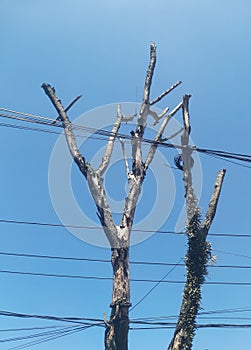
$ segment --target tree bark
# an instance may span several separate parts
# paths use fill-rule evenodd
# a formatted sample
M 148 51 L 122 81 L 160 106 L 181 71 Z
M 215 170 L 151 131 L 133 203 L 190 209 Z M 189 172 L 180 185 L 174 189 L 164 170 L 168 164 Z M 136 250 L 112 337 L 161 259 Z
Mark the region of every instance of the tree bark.
M 111 314 L 109 322 L 106 322 L 105 347 L 106 350 L 128 350 L 128 342 L 129 320 L 130 295 L 130 289 L 129 262 L 129 248 L 117 248 L 112 250 L 112 256 L 113 278 L 113 288 L 111 308 Z
M 168 350 L 192 350 L 192 344 L 196 329 L 196 318 L 200 308 L 201 296 L 201 289 L 207 273 L 207 264 L 211 257 L 211 244 L 206 239 L 213 220 L 215 215 L 225 173 L 225 169 L 219 171 L 216 179 L 213 193 L 209 205 L 205 220 L 201 223 L 201 214 L 197 199 L 193 188 L 192 173 L 191 169 L 193 165 L 192 153 L 192 149 L 189 145 L 189 136 L 191 131 L 189 111 L 188 107 L 189 103 L 190 95 L 183 96 L 183 119 L 184 129 L 182 137 L 181 135 L 182 152 L 179 158 L 183 164 L 179 167 L 183 172 L 183 178 L 186 202 L 187 220 L 186 231 L 188 242 L 188 247 L 185 259 L 186 267 L 186 282 L 184 287 L 180 311 L 173 337 L 168 347 Z

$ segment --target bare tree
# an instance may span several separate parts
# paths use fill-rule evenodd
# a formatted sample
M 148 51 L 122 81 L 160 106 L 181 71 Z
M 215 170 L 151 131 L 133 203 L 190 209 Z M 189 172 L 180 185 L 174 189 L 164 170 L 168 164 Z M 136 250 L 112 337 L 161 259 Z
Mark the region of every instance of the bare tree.
M 150 58 L 145 80 L 142 103 L 139 113 L 135 130 L 131 131 L 132 165 L 130 169 L 123 141 L 120 138 L 129 187 L 119 227 L 115 223 L 107 200 L 103 181 L 103 177 L 109 165 L 115 141 L 119 136 L 118 132 L 122 123 L 131 120 L 136 116 L 127 117 L 123 116 L 119 105 L 117 109 L 117 118 L 109 137 L 104 156 L 99 166 L 95 170 L 80 152 L 75 139 L 73 127 L 66 112 L 79 97 L 78 97 L 65 109 L 56 94 L 55 89 L 48 84 L 43 84 L 42 87 L 56 109 L 58 114 L 58 119 L 62 124 L 70 153 L 76 164 L 88 183 L 90 192 L 96 205 L 98 217 L 111 247 L 111 260 L 113 271 L 113 286 L 110 319 L 104 320 L 106 325 L 105 338 L 105 350 L 128 350 L 128 344 L 130 293 L 129 251 L 131 230 L 132 230 L 136 207 L 146 173 L 153 159 L 159 144 L 164 141 L 163 134 L 170 119 L 182 108 L 184 126 L 181 141 L 181 154 L 177 159 L 176 164 L 183 172 L 186 199 L 188 250 L 186 257 L 187 275 L 187 281 L 184 288 L 181 310 L 173 338 L 167 350 L 176 350 L 191 349 L 196 326 L 195 321 L 200 305 L 201 289 L 206 273 L 206 265 L 211 254 L 210 245 L 206 240 L 208 232 L 215 214 L 224 176 L 225 170 L 219 172 L 216 180 L 214 189 L 205 220 L 201 223 L 200 210 L 197 204 L 197 199 L 193 189 L 191 169 L 193 165 L 192 153 L 194 148 L 189 147 L 190 124 L 188 109 L 189 95 L 185 95 L 182 100 L 170 113 L 167 107 L 159 115 L 150 108 L 160 101 L 181 83 L 181 80 L 154 99 L 150 101 L 150 94 L 153 75 L 156 63 L 156 50 L 155 43 L 150 44 Z M 149 116 L 153 117 L 156 124 L 162 121 L 157 133 L 151 144 L 149 151 L 144 160 L 142 154 L 142 144 L 147 122 Z
M 93 169 L 84 156 L 80 152 L 77 145 L 72 125 L 60 100 L 55 93 L 55 89 L 48 84 L 43 84 L 42 87 L 56 109 L 58 114 L 58 120 L 62 122 L 68 147 L 72 157 L 77 165 L 79 169 L 86 179 L 92 196 L 96 205 L 98 217 L 111 247 L 112 253 L 111 260 L 113 271 L 113 287 L 111 307 L 111 314 L 109 320 L 105 320 L 106 327 L 105 336 L 105 350 L 128 350 L 128 344 L 130 293 L 129 254 L 130 238 L 136 207 L 146 173 L 149 166 L 153 159 L 159 143 L 162 139 L 163 133 L 169 121 L 183 105 L 183 100 L 169 113 L 167 107 L 159 115 L 150 108 L 161 100 L 181 83 L 180 81 L 154 99 L 150 101 L 150 93 L 156 61 L 156 47 L 154 43 L 150 44 L 150 57 L 149 64 L 146 75 L 142 102 L 137 121 L 137 125 L 134 131 L 131 132 L 132 162 L 132 167 L 130 170 L 123 142 L 121 141 L 128 181 L 129 183 L 129 190 L 126 197 L 120 225 L 116 226 L 112 216 L 111 210 L 107 201 L 105 190 L 103 183 L 103 177 L 109 165 L 115 140 L 122 122 L 130 120 L 134 117 L 124 117 L 118 105 L 117 118 L 110 135 L 102 161 L 97 169 Z M 162 123 L 145 160 L 143 160 L 142 151 L 142 141 L 147 123 L 148 116 L 153 116 L 156 125 L 162 118 Z
M 183 172 L 183 177 L 185 192 L 187 219 L 187 223 L 186 230 L 188 242 L 188 249 L 185 259 L 187 275 L 183 292 L 182 303 L 176 328 L 168 350 L 188 350 L 192 349 L 192 344 L 196 328 L 196 317 L 200 308 L 201 294 L 201 288 L 205 280 L 205 276 L 207 273 L 207 264 L 211 258 L 211 245 L 206 239 L 215 215 L 226 169 L 219 171 L 215 183 L 214 188 L 206 215 L 204 221 L 201 220 L 201 213 L 193 187 L 192 174 L 191 170 L 193 165 L 192 153 L 193 149 L 189 145 L 189 137 L 191 129 L 190 124 L 190 120 L 188 107 L 190 95 L 183 96 L 183 118 L 184 130 L 181 139 L 182 150 L 181 155 L 176 158 L 176 164 Z

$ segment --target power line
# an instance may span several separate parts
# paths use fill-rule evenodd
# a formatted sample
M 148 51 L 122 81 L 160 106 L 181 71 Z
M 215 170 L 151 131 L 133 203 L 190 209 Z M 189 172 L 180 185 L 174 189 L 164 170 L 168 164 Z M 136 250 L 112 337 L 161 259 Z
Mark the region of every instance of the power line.
M 55 330 L 46 331 L 28 335 L 20 336 L 16 337 L 12 337 L 3 339 L 0 339 L 0 343 L 12 342 L 17 341 L 30 339 L 34 338 L 47 336 L 50 335 L 60 334 L 65 332 L 66 331 L 71 330 L 76 328 L 76 325 L 72 326 L 68 327 L 65 326 Z M 77 327 L 79 327 L 78 325 Z M 81 327 L 83 327 L 82 325 Z
M 218 315 L 231 314 L 236 313 L 251 312 L 251 308 L 249 307 L 247 307 L 245 308 L 226 309 L 212 310 L 206 311 L 202 311 L 198 312 L 198 318 L 206 318 L 202 316 L 204 315 L 214 315 L 214 314 Z M 140 318 L 132 319 L 132 321 L 142 321 L 151 322 L 162 321 L 162 322 L 173 319 L 177 320 L 178 319 L 178 315 L 172 315 L 168 316 L 158 316 L 144 317 Z M 208 319 L 213 319 L 214 317 L 210 316 L 212 317 L 208 317 Z M 238 319 L 238 317 L 233 317 L 233 319 Z M 226 319 L 227 317 L 223 316 L 225 317 L 221 317 L 222 320 L 222 318 Z M 248 319 L 250 318 L 246 318 L 244 319 Z
M 60 321 L 70 323 L 76 323 L 72 326 L 65 326 L 58 329 L 45 332 L 37 333 L 31 335 L 18 337 L 9 338 L 0 340 L 1 343 L 18 341 L 27 339 L 38 338 L 42 338 L 28 343 L 11 348 L 12 350 L 16 349 L 21 349 L 52 340 L 56 339 L 60 337 L 80 331 L 96 326 L 104 326 L 104 321 L 100 319 L 93 318 L 75 317 L 62 317 L 47 315 L 26 314 L 6 311 L 0 309 L 0 316 L 15 317 L 19 318 L 32 319 L 40 319 L 54 321 Z M 54 328 L 59 327 L 61 326 L 54 326 Z M 37 327 L 32 327 L 35 329 Z
M 130 310 L 131 311 L 133 310 L 145 300 L 156 288 L 160 285 L 162 281 L 164 281 L 167 276 L 171 274 L 176 267 L 179 266 L 180 262 L 184 259 L 182 258 L 181 258 L 178 263 L 173 266 L 154 286 L 135 304 L 133 306 Z
M 0 270 L 0 273 L 11 274 L 23 275 L 41 277 L 54 277 L 59 278 L 78 279 L 93 280 L 108 281 L 112 281 L 113 279 L 112 277 L 98 276 L 92 276 L 76 275 L 66 274 L 46 273 L 42 273 L 23 271 L 4 270 Z M 131 278 L 130 281 L 132 282 L 155 283 L 181 284 L 185 284 L 185 281 L 177 280 L 167 280 L 145 279 L 141 279 Z M 219 281 L 207 281 L 203 284 L 210 285 L 222 285 L 243 286 L 251 286 L 251 282 L 239 282 Z
M 14 220 L 0 219 L 0 223 L 12 224 L 29 225 L 43 226 L 54 227 L 70 228 L 79 229 L 95 230 L 102 229 L 102 227 L 101 226 L 97 226 L 75 225 L 67 225 L 56 223 L 37 222 L 29 221 Z M 174 231 L 168 230 L 160 230 L 136 229 L 132 229 L 132 232 L 149 233 L 170 234 L 177 235 L 186 235 L 186 233 L 181 231 L 181 232 Z M 207 235 L 211 236 L 220 237 L 227 237 L 246 238 L 251 238 L 251 234 L 247 234 L 227 233 L 210 233 Z
M 100 263 L 110 263 L 112 262 L 108 259 L 86 258 L 75 257 L 55 256 L 50 255 L 30 254 L 24 253 L 2 252 L 0 250 L 0 256 L 6 256 L 21 257 L 32 258 L 60 260 L 75 261 L 95 262 Z M 152 262 L 148 261 L 130 261 L 130 264 L 135 265 L 143 265 L 162 266 L 183 267 L 186 265 L 183 263 L 176 263 L 160 262 L 156 261 Z M 224 268 L 245 269 L 251 269 L 251 265 L 208 265 L 208 267 L 215 268 Z
M 67 316 L 63 317 L 53 315 L 47 315 L 29 314 L 19 313 L 8 311 L 0 310 L 0 316 L 14 317 L 17 318 L 40 319 L 54 321 L 58 321 L 69 322 L 76 321 L 79 325 L 83 326 L 82 320 L 89 321 L 84 323 L 85 327 L 87 325 L 104 326 L 104 320 L 100 319 L 94 318 Z M 148 324 L 157 325 L 174 324 L 176 323 L 167 322 L 166 320 L 174 318 L 176 319 L 179 317 L 176 315 L 174 316 L 164 316 L 146 317 L 140 318 L 130 319 L 129 324 Z M 198 314 L 199 318 L 202 315 L 222 314 L 231 313 L 236 313 L 251 312 L 251 307 L 246 308 L 224 309 L 216 310 L 212 310 L 200 312 Z M 56 328 L 61 326 L 54 326 L 48 327 L 23 328 L 25 330 L 33 329 Z M 232 317 L 231 319 L 238 319 L 238 317 Z M 251 318 L 244 317 L 241 319 L 249 319 Z M 207 318 L 212 319 L 213 317 Z M 70 326 L 75 328 L 75 326 Z M 70 328 L 68 325 L 67 328 Z
M 59 328 L 62 326 L 56 325 L 52 325 L 54 326 L 49 326 L 33 327 L 17 328 L 0 329 L 1 334 L 2 333 L 9 332 L 19 332 L 24 331 L 22 332 L 29 331 L 37 330 L 48 329 Z
M 86 330 L 90 328 L 99 325 L 97 324 L 91 324 L 93 325 L 74 327 L 76 328 L 66 330 L 61 332 L 61 334 L 53 335 L 40 340 L 36 340 L 28 343 L 10 348 L 7 350 L 18 350 L 26 348 L 39 344 L 53 340 L 54 340 L 61 337 Z
M 4 108 L 0 108 L 1 110 L 8 112 L 14 113 L 25 116 L 22 118 L 17 116 L 0 113 L 3 118 L 6 118 L 24 121 L 33 123 L 46 125 L 59 127 L 63 127 L 62 123 L 53 119 L 47 118 L 26 113 L 9 110 Z M 207 149 L 196 147 L 191 147 L 191 150 L 215 157 L 222 158 L 233 159 L 238 160 L 244 162 L 251 162 L 251 155 L 224 151 L 211 149 Z M 120 133 L 116 135 L 109 131 L 102 129 L 89 128 L 72 123 L 73 129 L 86 132 L 93 133 L 108 137 L 113 136 L 117 136 L 123 139 L 131 140 L 132 136 Z M 153 143 L 161 147 L 173 148 L 178 149 L 182 149 L 182 146 L 168 143 L 162 141 L 158 142 L 146 138 L 142 138 L 143 143 L 153 144 Z M 234 162 L 234 164 L 241 165 L 241 163 Z
M 251 328 L 251 324 L 197 324 L 196 323 L 195 328 L 199 329 L 212 328 L 218 328 L 242 329 L 249 329 Z M 176 324 L 165 324 L 167 325 L 163 325 L 157 326 L 159 325 L 154 325 L 146 327 L 130 327 L 130 330 L 134 330 L 132 331 L 139 330 L 153 330 L 168 329 L 172 329 L 176 328 Z
M 30 342 L 9 348 L 9 350 L 18 350 L 30 347 L 39 344 L 53 340 L 71 334 L 85 330 L 94 327 L 100 326 L 104 327 L 104 321 L 100 320 L 99 322 L 86 324 L 86 325 L 76 325 L 68 327 L 62 327 L 56 330 L 32 334 L 31 335 L 2 339 L 0 342 L 4 343 L 9 342 L 14 342 L 37 338 L 41 338 Z M 148 319 L 131 319 L 129 323 L 135 325 L 136 327 L 130 326 L 130 330 L 152 330 L 172 328 L 176 327 L 176 323 L 172 322 L 147 320 Z M 69 317 L 62 317 L 43 315 L 39 315 L 21 314 L 13 312 L 4 311 L 0 311 L 0 315 L 6 316 L 30 318 L 34 318 L 56 320 L 74 320 L 87 319 L 89 318 Z M 208 328 L 219 328 L 217 329 L 227 328 L 244 329 L 251 328 L 251 324 L 243 324 L 215 323 L 208 323 L 206 324 L 197 324 L 196 327 L 197 329 Z M 219 313 L 220 309 L 215 311 L 210 311 L 205 313 Z M 236 309 L 232 309 L 231 312 L 235 311 L 240 312 L 240 310 L 245 311 L 248 310 Z M 96 321 L 96 319 L 90 319 L 88 320 Z M 34 330 L 37 327 L 33 327 Z
M 6 123 L 0 122 L 0 126 L 11 128 L 24 130 L 29 131 L 33 131 L 46 133 L 53 134 L 62 135 L 62 131 L 51 130 L 49 129 L 38 128 L 27 126 Z M 103 141 L 108 139 L 106 137 L 90 136 L 85 136 L 82 134 L 75 134 L 76 139 L 77 138 L 88 139 L 102 140 Z M 2 116 L 1 113 L 0 116 Z
M 242 254 L 234 253 L 226 251 L 220 250 L 216 250 L 214 249 L 215 252 L 217 252 L 233 256 L 242 257 L 251 259 L 251 256 Z
M 2 310 L 0 310 L 0 316 L 11 317 L 22 318 L 35 319 L 39 319 L 53 321 L 58 321 L 72 323 L 82 324 L 86 325 L 86 321 L 88 325 L 91 322 L 95 322 L 95 323 L 103 321 L 100 319 L 95 318 L 77 317 L 66 317 L 50 315 L 46 315 L 30 314 L 20 313 Z

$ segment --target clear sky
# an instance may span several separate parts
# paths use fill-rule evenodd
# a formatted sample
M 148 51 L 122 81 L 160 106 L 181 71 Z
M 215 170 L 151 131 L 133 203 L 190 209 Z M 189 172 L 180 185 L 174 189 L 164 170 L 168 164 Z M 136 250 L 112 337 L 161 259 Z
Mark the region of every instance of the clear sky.
M 250 46 L 251 28 L 250 24 L 251 4 L 246 0 L 233 1 L 157 0 L 153 1 L 49 0 L 38 1 L 24 0 L 0 0 L 0 34 L 1 44 L 0 75 L 1 107 L 52 118 L 56 117 L 56 112 L 40 87 L 43 82 L 52 83 L 65 106 L 78 94 L 84 95 L 68 114 L 72 120 L 93 109 L 111 104 L 140 101 L 149 55 L 149 42 L 156 41 L 158 58 L 152 89 L 153 98 L 179 80 L 184 82 L 171 96 L 159 104 L 158 108 L 174 107 L 186 92 L 192 95 L 190 106 L 193 143 L 200 147 L 250 154 L 250 102 L 251 53 Z M 1 146 L 0 219 L 52 223 L 61 223 L 51 203 L 48 181 L 51 153 L 59 135 L 8 128 L 0 125 Z M 111 280 L 91 280 L 21 275 L 0 272 L 1 282 L 1 298 L 0 309 L 25 314 L 103 318 L 103 312 L 110 313 Z M 209 200 L 217 171 L 224 167 L 227 171 L 216 217 L 210 233 L 250 234 L 250 169 L 210 157 L 200 156 L 203 176 L 200 206 L 205 209 Z M 91 245 L 75 237 L 65 228 L 0 223 L 1 253 L 19 253 L 97 259 L 110 259 L 109 249 Z M 216 314 L 198 319 L 198 323 L 235 323 L 249 324 L 251 315 L 250 286 L 208 285 L 203 286 L 202 312 L 226 309 L 246 309 L 240 313 Z M 107 277 L 111 276 L 111 266 L 106 263 L 15 257 L 0 254 L 0 270 Z M 187 240 L 182 236 L 156 233 L 150 238 L 131 248 L 131 261 L 178 263 L 185 253 Z M 132 311 L 131 318 L 154 317 L 178 315 L 183 284 L 163 283 L 145 300 Z M 246 349 L 251 340 L 250 329 L 209 329 L 198 329 L 194 342 L 194 350 Z M 251 266 L 250 238 L 209 236 L 218 265 Z M 93 328 L 34 346 L 37 349 L 103 349 L 103 328 Z M 176 186 L 173 208 L 159 229 L 174 231 L 184 202 L 181 172 L 167 167 L 161 160 L 159 173 L 170 171 L 169 180 L 164 183 L 168 188 Z M 132 330 L 130 334 L 130 349 L 166 349 L 172 335 L 172 330 Z M 0 340 L 41 332 L 47 330 L 1 332 L 8 329 L 55 326 L 63 323 L 49 321 L 20 319 L 0 316 Z M 251 282 L 251 269 L 231 268 L 209 268 L 207 282 Z M 72 172 L 72 189 L 82 209 L 92 218 L 96 215 L 84 180 L 73 165 Z M 108 194 L 118 201 L 122 200 L 125 190 L 123 165 L 116 163 L 106 177 Z M 149 215 L 155 192 L 160 195 L 160 189 L 156 190 L 155 173 L 149 173 L 136 219 L 136 223 Z M 132 265 L 131 274 L 134 279 L 160 279 L 170 270 L 171 266 Z M 132 303 L 136 304 L 154 284 L 132 281 Z M 184 280 L 184 267 L 176 267 L 166 279 L 173 281 Z M 90 125 L 99 127 L 103 123 L 102 116 L 96 110 L 91 116 Z M 172 167 L 175 153 L 165 148 L 161 153 Z M 31 340 L 1 343 L 1 349 L 9 349 L 20 344 L 24 344 Z M 87 143 L 82 148 L 90 158 L 98 143 L 91 150 Z M 0 122 L 9 123 L 6 119 L 0 117 Z M 111 125 L 116 115 L 110 115 Z M 175 118 L 181 122 L 181 114 Z M 62 194 L 65 189 L 62 183 Z

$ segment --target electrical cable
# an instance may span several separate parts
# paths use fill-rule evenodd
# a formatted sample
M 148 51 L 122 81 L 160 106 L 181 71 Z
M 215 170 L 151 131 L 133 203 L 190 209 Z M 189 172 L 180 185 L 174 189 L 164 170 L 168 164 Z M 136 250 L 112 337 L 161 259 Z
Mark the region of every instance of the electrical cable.
M 1 333 L 10 332 L 28 331 L 38 330 L 47 329 L 59 328 L 63 326 L 55 325 L 54 326 L 50 326 L 34 327 L 18 328 L 1 329 L 0 330 Z
M 76 325 L 71 325 L 70 327 L 68 326 L 60 327 L 59 329 L 47 331 L 36 333 L 28 335 L 20 336 L 16 337 L 12 337 L 3 339 L 0 339 L 0 343 L 12 342 L 17 341 L 25 340 L 35 338 L 42 337 L 46 336 L 51 335 L 61 334 L 63 332 L 77 328 L 76 327 Z M 81 326 L 82 328 L 82 325 Z
M 0 316 L 11 317 L 22 318 L 35 319 L 39 319 L 53 321 L 58 321 L 70 323 L 75 323 L 79 324 L 86 325 L 86 322 L 92 322 L 99 323 L 103 321 L 100 319 L 95 318 L 77 317 L 62 317 L 50 315 L 27 314 L 1 310 L 0 310 Z
M 93 226 L 79 225 L 75 225 L 71 224 L 67 225 L 56 223 L 36 222 L 32 221 L 10 220 L 4 219 L 0 219 L 0 223 L 12 224 L 29 225 L 45 226 L 52 227 L 72 228 L 79 229 L 97 230 L 103 228 L 100 226 Z M 168 234 L 172 234 L 178 236 L 184 236 L 187 234 L 184 232 L 180 232 L 168 230 L 160 230 L 136 229 L 132 229 L 132 232 L 149 233 Z M 247 234 L 227 233 L 209 233 L 208 236 L 223 237 L 247 238 L 251 238 L 251 234 Z
M 74 333 L 83 331 L 92 327 L 96 326 L 98 326 L 94 324 L 92 325 L 75 327 L 75 329 L 62 332 L 62 334 L 50 336 L 41 340 L 38 340 L 34 341 L 21 345 L 10 348 L 7 350 L 18 350 L 26 348 L 39 344 L 53 340 L 57 339 L 64 336 L 69 335 Z
M 205 149 L 197 147 L 191 147 L 191 150 L 215 157 L 235 159 L 235 160 L 239 160 L 243 162 L 251 162 L 251 155 L 236 153 L 210 149 Z M 21 118 L 21 120 L 29 122 L 34 123 L 59 127 L 63 127 L 61 123 L 49 118 L 46 118 L 25 113 L 12 111 L 12 113 L 20 114 L 24 116 L 29 116 L 25 118 Z M 102 129 L 89 128 L 71 123 L 72 126 L 75 130 L 88 132 L 97 134 L 108 137 L 115 136 L 120 137 L 118 138 L 124 139 L 131 140 L 132 136 L 127 135 L 118 133 L 116 135 L 109 131 Z M 144 138 L 142 138 L 142 142 L 150 144 L 155 144 L 162 147 L 173 148 L 178 149 L 182 149 L 182 146 L 168 143 L 162 141 L 158 142 Z M 0 113 L 0 117 L 7 118 L 13 119 L 20 120 L 20 117 Z M 0 108 L 0 109 L 5 111 L 10 112 L 11 110 Z M 241 163 L 236 163 L 239 165 Z
M 110 263 L 112 262 L 108 259 L 84 258 L 75 257 L 55 256 L 48 255 L 32 254 L 20 253 L 4 252 L 0 252 L 0 256 L 5 256 L 20 257 L 31 258 L 60 260 L 75 261 L 95 262 L 100 263 Z M 163 262 L 135 261 L 130 261 L 131 266 L 132 265 L 142 265 L 163 266 L 183 267 L 186 265 L 183 263 L 171 263 Z M 249 265 L 208 265 L 208 267 L 215 268 L 224 268 L 245 269 L 251 269 L 251 266 Z
M 172 273 L 177 266 L 179 266 L 180 262 L 184 259 L 182 258 L 164 275 L 145 295 L 144 296 L 130 308 L 130 312 L 132 311 L 146 299 L 161 283 L 162 282 L 164 281 L 166 277 Z
M 98 276 L 94 276 L 74 275 L 66 274 L 46 273 L 28 272 L 22 271 L 4 270 L 0 270 L 0 273 L 9 274 L 25 275 L 29 276 L 44 277 L 50 277 L 74 279 L 96 280 L 107 281 L 112 281 L 113 279 L 112 277 Z M 131 278 L 130 280 L 131 282 L 156 283 L 180 284 L 184 284 L 185 282 L 186 281 L 176 280 L 161 280 L 161 281 L 157 279 L 141 279 Z M 207 281 L 203 283 L 206 285 L 221 285 L 242 286 L 251 286 L 251 282 L 240 282 L 220 281 Z
M 76 261 L 94 262 L 97 263 L 110 263 L 112 262 L 108 259 L 84 258 L 75 257 L 55 256 L 48 255 L 32 254 L 20 253 L 4 252 L 0 252 L 0 256 L 22 257 L 28 258 L 49 259 L 57 260 Z M 131 266 L 132 265 L 137 265 L 164 266 L 183 267 L 186 265 L 183 263 L 176 263 L 160 262 L 156 261 L 152 262 L 148 261 L 130 261 Z M 242 269 L 251 269 L 251 265 L 210 265 L 210 264 L 206 267 L 213 268 L 221 268 Z M 243 256 L 246 257 L 248 256 Z

